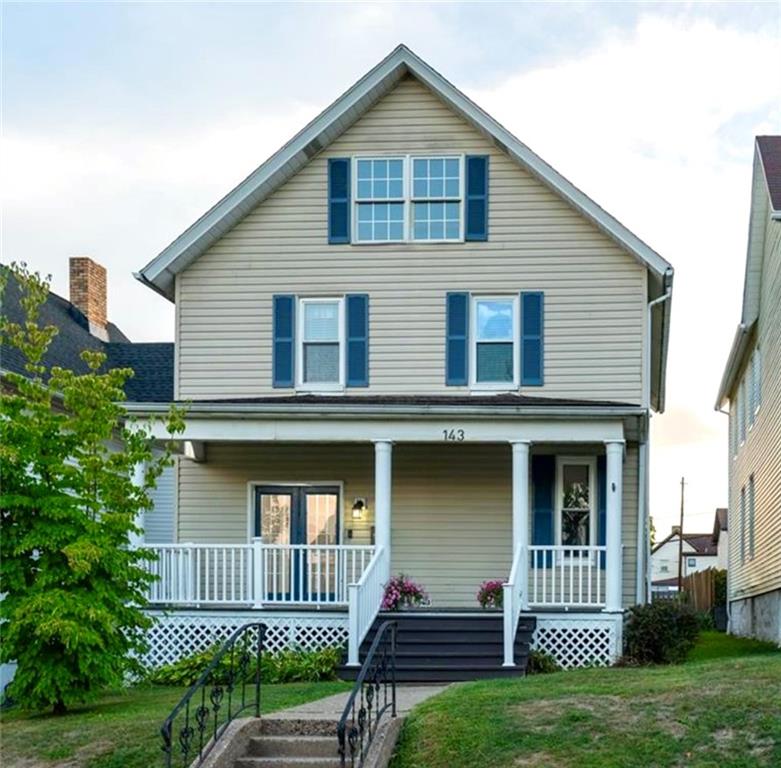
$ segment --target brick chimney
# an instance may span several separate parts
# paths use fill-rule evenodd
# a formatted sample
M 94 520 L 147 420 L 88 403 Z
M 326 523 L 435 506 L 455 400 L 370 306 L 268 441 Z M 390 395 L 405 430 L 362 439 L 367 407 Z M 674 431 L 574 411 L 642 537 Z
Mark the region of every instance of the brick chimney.
M 70 301 L 85 315 L 89 322 L 90 333 L 107 341 L 107 284 L 106 269 L 88 257 L 82 256 L 70 257 L 69 267 L 70 285 Z

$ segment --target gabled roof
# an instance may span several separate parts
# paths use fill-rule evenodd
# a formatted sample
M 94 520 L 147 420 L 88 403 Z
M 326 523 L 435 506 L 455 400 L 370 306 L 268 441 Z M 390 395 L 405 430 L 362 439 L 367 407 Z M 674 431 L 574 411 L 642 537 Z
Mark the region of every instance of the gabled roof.
M 745 270 L 741 320 L 736 330 L 719 387 L 715 406 L 716 410 L 721 409 L 727 400 L 743 367 L 746 354 L 751 347 L 752 336 L 759 312 L 760 283 L 763 267 L 765 234 L 768 218 L 781 220 L 781 136 L 758 136 L 755 141 L 748 243 Z
M 404 45 L 400 45 L 200 218 L 136 274 L 137 278 L 173 301 L 175 276 L 188 266 L 253 209 L 345 131 L 409 73 L 417 78 L 451 108 L 543 182 L 647 267 L 656 279 L 656 294 L 670 287 L 673 270 L 669 263 L 544 161 L 425 62 Z
M 728 531 L 728 512 L 727 508 L 717 508 L 715 513 L 713 534 L 712 535 L 712 540 L 714 544 L 718 544 L 721 533 Z
M 107 356 L 106 365 L 111 368 L 132 367 L 135 375 L 125 384 L 125 394 L 129 401 L 152 402 L 170 402 L 173 398 L 173 343 L 132 343 L 114 323 L 107 324 L 108 343 L 91 334 L 86 316 L 72 302 L 50 291 L 40 310 L 39 321 L 42 326 L 55 326 L 58 330 L 51 343 L 43 362 L 49 370 L 55 366 L 82 374 L 88 372 L 88 367 L 79 355 L 86 350 L 104 352 Z M 10 322 L 23 323 L 26 316 L 20 302 L 21 290 L 18 282 L 8 268 L 0 265 L 1 270 L 9 272 L 9 279 L 2 296 L 2 313 Z M 15 347 L 3 343 L 0 347 L 0 369 L 27 376 L 24 358 Z

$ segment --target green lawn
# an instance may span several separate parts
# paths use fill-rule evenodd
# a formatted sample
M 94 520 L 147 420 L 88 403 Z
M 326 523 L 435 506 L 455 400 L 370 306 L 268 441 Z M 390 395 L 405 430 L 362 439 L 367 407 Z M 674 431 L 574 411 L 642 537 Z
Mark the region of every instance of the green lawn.
M 406 721 L 392 768 L 638 768 L 748 768 L 781 765 L 781 653 L 767 645 L 710 632 L 703 634 L 689 661 L 682 665 L 651 668 L 586 669 L 514 680 L 496 680 L 456 685 L 418 707 Z
M 64 716 L 38 715 L 11 710 L 2 714 L 0 722 L 0 762 L 4 768 L 140 768 L 154 768 L 162 763 L 162 753 L 160 748 L 159 727 L 183 694 L 182 688 L 139 687 L 103 696 L 95 705 L 74 710 Z M 262 712 L 268 713 L 350 689 L 350 684 L 340 682 L 296 683 L 264 686 L 262 692 Z

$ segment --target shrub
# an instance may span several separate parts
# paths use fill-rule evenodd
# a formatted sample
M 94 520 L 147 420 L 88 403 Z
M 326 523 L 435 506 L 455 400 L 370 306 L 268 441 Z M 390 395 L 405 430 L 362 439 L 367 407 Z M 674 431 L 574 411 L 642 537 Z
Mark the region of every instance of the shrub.
M 403 574 L 391 578 L 385 587 L 381 610 L 388 611 L 395 611 L 403 607 L 427 605 L 429 601 L 428 596 L 424 588 Z
M 531 675 L 552 673 L 561 671 L 561 667 L 553 656 L 546 652 L 538 650 L 531 650 L 529 654 L 527 665 L 527 674 Z
M 261 679 L 263 683 L 316 682 L 335 679 L 336 671 L 342 659 L 342 648 L 334 646 L 313 650 L 293 648 L 274 653 L 264 652 L 261 657 Z M 148 681 L 155 685 L 175 686 L 180 687 L 194 684 L 219 650 L 220 644 L 215 645 L 152 671 L 148 676 Z M 214 683 L 227 683 L 230 676 L 230 655 L 226 655 L 218 665 L 209 679 Z M 252 660 L 247 671 L 248 677 L 252 677 L 256 668 Z M 234 674 L 236 665 L 240 651 L 235 651 L 234 656 Z
M 727 599 L 727 571 L 723 569 L 717 569 L 714 574 L 715 582 L 715 606 L 722 606 L 726 605 Z
M 633 661 L 640 664 L 661 664 L 682 662 L 696 641 L 700 627 L 696 614 L 682 601 L 669 599 L 632 607 L 629 611 L 625 631 L 626 655 Z
M 501 608 L 503 604 L 503 582 L 499 580 L 487 580 L 481 584 L 477 594 L 477 599 L 480 605 L 484 608 Z

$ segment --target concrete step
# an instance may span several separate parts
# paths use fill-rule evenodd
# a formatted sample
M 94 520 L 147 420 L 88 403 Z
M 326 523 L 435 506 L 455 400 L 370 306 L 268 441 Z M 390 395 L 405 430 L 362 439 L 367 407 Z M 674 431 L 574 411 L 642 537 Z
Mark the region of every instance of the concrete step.
M 336 740 L 336 722 L 332 720 L 306 719 L 283 718 L 271 716 L 262 718 L 260 732 L 265 736 L 293 736 L 297 737 L 308 736 L 322 736 Z
M 341 762 L 339 758 L 315 757 L 296 757 L 292 756 L 284 757 L 270 757 L 246 756 L 236 760 L 234 764 L 234 768 L 340 768 Z
M 292 735 L 288 736 L 267 735 L 252 738 L 248 746 L 248 757 L 321 757 L 332 758 L 338 755 L 337 737 Z

